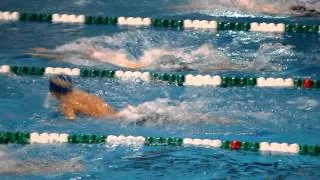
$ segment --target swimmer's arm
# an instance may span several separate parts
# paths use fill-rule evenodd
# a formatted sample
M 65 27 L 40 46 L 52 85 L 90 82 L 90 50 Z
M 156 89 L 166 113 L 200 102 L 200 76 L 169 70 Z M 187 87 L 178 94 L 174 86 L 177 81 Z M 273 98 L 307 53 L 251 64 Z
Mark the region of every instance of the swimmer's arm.
M 66 104 L 62 104 L 61 106 L 61 110 L 64 115 L 66 119 L 70 120 L 74 120 L 76 117 L 76 113 L 74 108 L 70 105 Z
M 30 48 L 31 52 L 28 52 L 24 54 L 30 55 L 34 57 L 39 57 L 48 59 L 53 60 L 59 60 L 61 58 L 61 54 L 58 53 L 53 51 L 53 50 L 48 49 L 44 48 Z
M 39 57 L 48 59 L 53 60 L 59 60 L 59 56 L 57 55 L 52 54 L 48 54 L 34 53 L 25 53 L 25 54 L 35 57 Z
M 89 48 L 84 54 L 90 58 L 93 59 L 101 61 L 117 66 L 125 68 L 136 69 L 145 67 L 149 65 L 148 63 L 141 62 L 137 62 L 129 59 L 126 54 L 124 54 L 120 52 L 104 52 L 94 48 Z

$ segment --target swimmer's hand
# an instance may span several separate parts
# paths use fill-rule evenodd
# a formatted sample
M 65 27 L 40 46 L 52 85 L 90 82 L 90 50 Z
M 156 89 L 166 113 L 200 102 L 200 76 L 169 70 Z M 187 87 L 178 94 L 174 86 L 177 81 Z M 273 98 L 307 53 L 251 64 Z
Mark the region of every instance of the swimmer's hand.
M 66 104 L 62 104 L 61 106 L 61 110 L 64 115 L 66 119 L 70 120 L 74 120 L 76 118 L 76 114 L 75 111 L 72 106 Z
M 66 119 L 71 120 L 75 120 L 76 117 L 74 116 L 66 116 Z

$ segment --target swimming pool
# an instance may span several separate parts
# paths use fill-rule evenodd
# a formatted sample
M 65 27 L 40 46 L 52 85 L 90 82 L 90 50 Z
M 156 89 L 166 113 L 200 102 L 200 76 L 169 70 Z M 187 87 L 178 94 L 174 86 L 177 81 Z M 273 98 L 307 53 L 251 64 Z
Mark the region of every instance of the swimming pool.
M 207 87 L 188 87 L 172 86 L 159 82 L 130 81 L 105 78 L 89 78 L 73 77 L 76 86 L 102 97 L 112 105 L 119 109 L 126 108 L 127 103 L 138 107 L 135 112 L 131 112 L 130 117 L 145 116 L 146 122 L 139 125 L 132 123 L 132 119 L 97 120 L 92 118 L 82 117 L 73 122 L 65 120 L 57 111 L 54 105 L 45 109 L 44 102 L 48 92 L 48 78 L 36 76 L 18 76 L 0 74 L 0 111 L 2 118 L 0 125 L 2 131 L 48 132 L 69 133 L 88 133 L 100 135 L 121 135 L 201 138 L 248 141 L 253 142 L 267 141 L 319 145 L 319 107 L 320 94 L 319 89 L 238 87 L 223 88 Z M 255 32 L 184 30 L 142 27 L 138 28 L 111 26 L 95 26 L 22 22 L 0 23 L 0 64 L 52 67 L 91 67 L 105 69 L 118 69 L 113 66 L 82 59 L 75 54 L 70 54 L 65 58 L 66 62 L 59 62 L 23 55 L 29 48 L 38 47 L 56 48 L 60 52 L 83 49 L 89 45 L 94 45 L 106 48 L 126 50 L 127 54 L 135 58 L 148 58 L 145 54 L 155 49 L 159 49 L 163 52 L 174 50 L 189 55 L 183 58 L 171 57 L 162 57 L 149 68 L 142 70 L 146 71 L 237 76 L 319 78 L 319 56 L 320 50 L 318 34 L 295 34 L 291 33 L 277 34 Z M 90 145 L 20 145 L 11 144 L 0 147 L 2 151 L 9 155 L 2 167 L 14 159 L 26 160 L 35 158 L 44 164 L 53 161 L 73 160 L 84 165 L 83 171 L 75 169 L 71 172 L 57 171 L 50 173 L 38 173 L 18 175 L 10 174 L 1 174 L 2 179 L 22 178 L 53 179 L 140 179 L 144 178 L 161 179 L 183 178 L 196 179 L 256 178 L 309 178 L 314 179 L 319 176 L 319 156 L 279 155 L 262 154 L 254 152 L 233 151 L 215 148 L 130 146 Z M 31 12 L 62 12 L 103 16 L 127 16 L 210 19 L 212 14 L 190 11 L 179 11 L 168 8 L 186 3 L 184 1 L 156 2 L 139 0 L 134 3 L 127 1 L 99 1 L 83 0 L 63 2 L 57 0 L 55 5 L 48 2 L 29 1 L 22 3 L 18 1 L 3 1 L 0 5 L 0 10 L 11 10 Z M 237 123 L 229 125 L 214 124 L 203 120 L 191 113 L 201 113 L 216 117 L 223 117 L 234 119 Z M 275 20 L 267 16 L 253 15 L 242 20 L 251 22 L 252 20 L 269 21 L 302 22 L 301 19 L 283 17 Z M 240 64 L 245 66 L 244 70 L 213 71 L 208 67 L 225 64 L 235 67 Z M 180 69 L 181 62 L 187 59 L 191 69 Z M 319 24 L 319 19 L 303 19 L 305 23 Z M 150 60 L 160 58 L 151 55 Z

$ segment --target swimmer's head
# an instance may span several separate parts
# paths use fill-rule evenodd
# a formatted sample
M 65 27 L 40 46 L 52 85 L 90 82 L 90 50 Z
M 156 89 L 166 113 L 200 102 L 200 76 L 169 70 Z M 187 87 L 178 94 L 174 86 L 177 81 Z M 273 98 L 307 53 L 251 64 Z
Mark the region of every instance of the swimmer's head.
M 302 16 L 310 16 L 308 17 L 320 16 L 320 12 L 314 9 L 309 9 L 304 6 L 300 5 L 298 5 L 290 7 L 290 10 L 301 15 Z
M 70 76 L 62 74 L 54 76 L 49 80 L 49 90 L 52 94 L 57 95 L 65 95 L 71 92 L 72 92 L 73 87 L 72 82 Z

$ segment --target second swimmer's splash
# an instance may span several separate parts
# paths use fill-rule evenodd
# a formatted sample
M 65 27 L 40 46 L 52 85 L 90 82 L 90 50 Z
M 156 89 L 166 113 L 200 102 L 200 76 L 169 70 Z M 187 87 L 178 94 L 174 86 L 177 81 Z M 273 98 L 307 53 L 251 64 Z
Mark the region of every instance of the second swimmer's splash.
M 132 124 L 148 126 L 161 126 L 173 124 L 177 125 L 192 124 L 197 124 L 201 123 L 208 124 L 232 124 L 237 122 L 227 117 L 217 116 L 213 116 L 209 114 L 196 112 L 195 108 L 196 109 L 201 109 L 195 107 L 195 103 L 181 102 L 173 102 L 168 99 L 160 99 L 160 98 L 153 101 L 145 102 L 135 107 L 130 105 L 123 109 L 119 113 L 119 120 L 125 124 L 127 123 Z
M 83 65 L 94 65 L 104 63 L 122 68 L 133 69 L 147 69 L 169 71 L 174 71 L 195 70 L 203 73 L 215 71 L 238 70 L 243 70 L 258 71 L 262 70 L 267 71 L 280 71 L 281 69 L 278 64 L 271 63 L 263 61 L 259 62 L 258 60 L 251 62 L 238 62 L 233 60 L 222 52 L 218 51 L 211 44 L 204 44 L 195 50 L 173 49 L 167 49 L 155 48 L 143 51 L 143 54 L 137 59 L 128 57 L 128 53 L 122 50 L 114 50 L 107 48 L 95 48 L 91 46 L 88 46 L 77 51 L 75 50 L 52 50 L 41 48 L 34 48 L 32 53 L 26 53 L 35 57 L 38 57 L 60 61 L 70 62 L 74 64 L 82 64 L 81 62 L 87 62 Z

